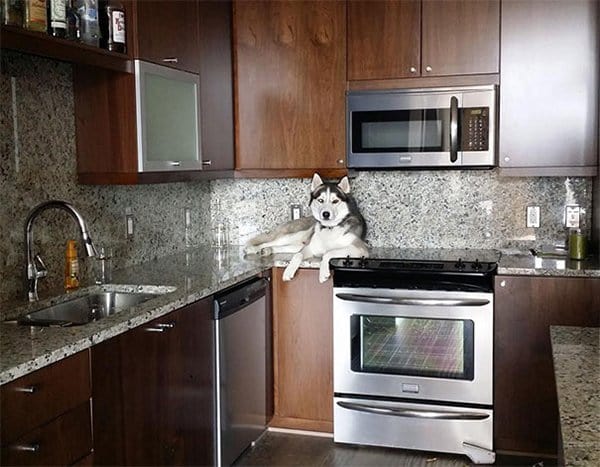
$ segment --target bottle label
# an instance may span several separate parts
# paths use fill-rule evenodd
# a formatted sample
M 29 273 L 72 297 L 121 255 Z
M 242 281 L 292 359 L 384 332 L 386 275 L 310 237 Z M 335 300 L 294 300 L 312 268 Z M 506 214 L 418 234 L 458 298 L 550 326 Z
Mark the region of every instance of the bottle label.
M 112 27 L 112 38 L 114 42 L 125 44 L 125 15 L 123 11 L 113 11 L 111 15 Z
M 63 0 L 50 0 L 50 20 L 51 27 L 57 28 L 64 28 L 66 25 L 66 2 Z
M 79 273 L 79 266 L 78 259 L 74 259 L 70 260 L 70 276 L 73 277 L 78 277 Z

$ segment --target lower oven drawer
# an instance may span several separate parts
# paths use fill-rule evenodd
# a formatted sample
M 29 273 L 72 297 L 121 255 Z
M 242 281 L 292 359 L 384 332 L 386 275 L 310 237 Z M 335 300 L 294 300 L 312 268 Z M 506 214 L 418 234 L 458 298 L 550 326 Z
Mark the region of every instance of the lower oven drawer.
M 493 411 L 488 409 L 392 402 L 386 401 L 335 397 L 334 402 L 334 441 L 344 443 L 391 447 L 464 454 L 468 456 L 476 463 L 494 463 L 493 442 Z

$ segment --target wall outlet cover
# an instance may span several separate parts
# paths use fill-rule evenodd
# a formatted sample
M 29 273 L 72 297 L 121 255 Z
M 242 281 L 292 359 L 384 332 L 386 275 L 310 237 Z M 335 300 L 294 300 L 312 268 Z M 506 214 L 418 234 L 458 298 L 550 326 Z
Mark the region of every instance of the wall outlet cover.
M 580 206 L 576 205 L 567 205 L 565 208 L 565 227 L 570 228 L 580 228 L 580 217 L 581 211 Z
M 529 228 L 540 228 L 540 206 L 528 206 L 526 212 L 526 226 Z

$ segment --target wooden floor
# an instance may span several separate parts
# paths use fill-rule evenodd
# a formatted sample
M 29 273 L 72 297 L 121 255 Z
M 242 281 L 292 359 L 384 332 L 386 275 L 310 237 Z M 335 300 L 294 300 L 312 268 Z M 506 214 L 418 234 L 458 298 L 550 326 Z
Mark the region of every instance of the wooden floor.
M 444 454 L 394 449 L 334 444 L 332 438 L 317 437 L 274 432 L 267 432 L 254 447 L 248 449 L 238 460 L 234 465 L 241 466 L 366 466 L 454 467 L 472 465 L 467 457 Z M 526 465 L 539 467 L 551 465 L 535 459 L 530 459 L 499 457 L 495 465 L 508 466 L 517 465 L 521 466 Z

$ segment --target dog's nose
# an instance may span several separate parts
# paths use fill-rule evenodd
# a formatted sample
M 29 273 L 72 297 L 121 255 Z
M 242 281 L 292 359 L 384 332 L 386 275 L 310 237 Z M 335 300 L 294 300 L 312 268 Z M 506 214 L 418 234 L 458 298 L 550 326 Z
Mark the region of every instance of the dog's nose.
M 328 219 L 330 218 L 330 212 L 326 211 L 323 211 L 322 214 L 323 219 L 327 220 Z

